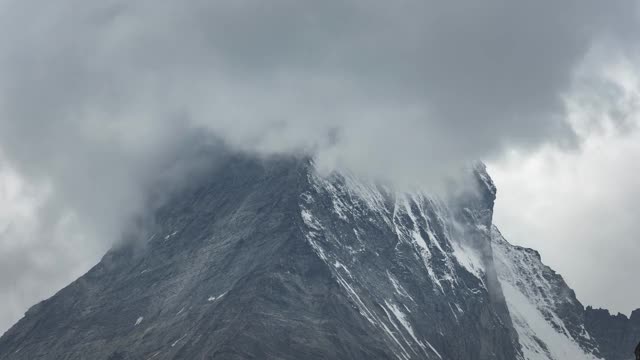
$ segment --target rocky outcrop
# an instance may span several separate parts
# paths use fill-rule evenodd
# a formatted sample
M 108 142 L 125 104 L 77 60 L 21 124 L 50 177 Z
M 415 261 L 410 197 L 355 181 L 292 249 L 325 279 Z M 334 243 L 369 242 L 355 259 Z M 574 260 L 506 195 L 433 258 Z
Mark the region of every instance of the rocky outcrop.
M 601 353 L 606 360 L 635 360 L 633 352 L 640 341 L 640 309 L 636 310 L 628 317 L 622 314 L 612 315 L 608 310 L 602 309 L 595 309 L 591 307 L 587 307 L 585 313 L 586 327 L 589 332 L 596 340 Z

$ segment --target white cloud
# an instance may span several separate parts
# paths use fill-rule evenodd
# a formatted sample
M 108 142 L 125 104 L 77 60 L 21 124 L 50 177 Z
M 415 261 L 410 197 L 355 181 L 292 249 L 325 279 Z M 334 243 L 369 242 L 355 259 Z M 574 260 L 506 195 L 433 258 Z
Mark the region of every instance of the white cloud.
M 621 85 L 623 91 L 610 98 L 602 97 L 596 102 L 592 96 L 574 99 L 571 116 L 583 137 L 582 147 L 570 151 L 548 145 L 533 153 L 511 152 L 502 159 L 490 164 L 490 171 L 498 187 L 498 196 L 494 220 L 511 242 L 539 250 L 545 262 L 565 277 L 583 303 L 626 313 L 640 307 L 640 289 L 637 285 L 638 254 L 640 254 L 640 231 L 637 208 L 640 203 L 640 104 L 640 78 L 635 68 L 624 62 L 606 70 L 609 79 Z M 590 120 L 595 117 L 606 120 L 612 116 L 624 119 L 626 126 L 613 126 L 611 121 L 599 121 L 596 130 Z

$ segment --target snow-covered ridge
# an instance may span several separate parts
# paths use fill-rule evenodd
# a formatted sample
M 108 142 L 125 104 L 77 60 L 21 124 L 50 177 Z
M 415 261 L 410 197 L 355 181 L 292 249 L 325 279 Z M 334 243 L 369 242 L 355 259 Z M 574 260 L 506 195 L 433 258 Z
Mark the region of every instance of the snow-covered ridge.
M 517 331 L 525 358 L 530 360 L 597 359 L 597 350 L 595 342 L 585 328 L 583 316 L 584 308 L 577 300 L 572 290 L 567 286 L 562 277 L 543 264 L 539 254 L 533 250 L 511 245 L 506 241 L 497 228 L 492 227 L 492 240 L 497 271 L 514 324 Z

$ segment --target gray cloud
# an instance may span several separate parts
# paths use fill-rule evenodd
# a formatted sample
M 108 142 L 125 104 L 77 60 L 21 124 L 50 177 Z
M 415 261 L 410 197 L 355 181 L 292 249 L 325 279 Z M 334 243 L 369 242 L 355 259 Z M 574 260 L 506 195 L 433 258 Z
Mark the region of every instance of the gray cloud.
M 431 183 L 470 160 L 498 157 L 506 147 L 529 148 L 545 142 L 573 143 L 576 137 L 565 116 L 564 96 L 572 89 L 575 69 L 595 43 L 606 43 L 625 53 L 633 44 L 626 34 L 637 26 L 637 3 L 631 0 L 587 1 L 570 0 L 527 3 L 497 0 L 477 2 L 449 1 L 310 1 L 278 0 L 267 3 L 259 1 L 78 1 L 4 0 L 0 6 L 0 152 L 27 184 L 50 189 L 43 204 L 35 208 L 41 231 L 28 236 L 40 239 L 16 254 L 0 252 L 0 259 L 27 257 L 47 246 L 47 230 L 66 224 L 85 242 L 101 244 L 92 256 L 114 241 L 147 204 L 148 192 L 161 178 L 173 178 L 173 167 L 192 152 L 193 133 L 205 128 L 236 148 L 264 152 L 314 151 L 323 167 L 344 166 L 369 175 L 389 177 L 398 183 Z M 9 278 L 0 277 L 0 289 L 6 289 L 9 282 L 35 275 L 26 266 Z M 28 301 L 52 291 L 48 288 Z

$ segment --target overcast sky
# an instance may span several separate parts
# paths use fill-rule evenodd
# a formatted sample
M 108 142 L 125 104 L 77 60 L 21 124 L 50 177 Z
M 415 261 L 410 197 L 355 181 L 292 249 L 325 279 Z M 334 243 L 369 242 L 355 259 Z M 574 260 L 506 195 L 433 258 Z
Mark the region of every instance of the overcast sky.
M 323 169 L 342 167 L 401 185 L 435 186 L 454 170 L 477 159 L 488 162 L 500 189 L 496 220 L 511 241 L 539 249 L 547 262 L 566 276 L 584 302 L 629 312 L 640 297 L 640 289 L 620 279 L 630 279 L 638 244 L 634 220 L 637 169 L 638 37 L 638 2 L 630 0 L 449 1 L 421 0 L 275 0 L 271 1 L 85 0 L 0 0 L 0 305 L 0 330 L 5 329 L 33 304 L 79 276 L 128 230 L 159 190 L 168 191 L 180 186 L 184 177 L 200 165 L 191 155 L 200 133 L 211 133 L 237 148 L 260 153 L 312 152 Z

